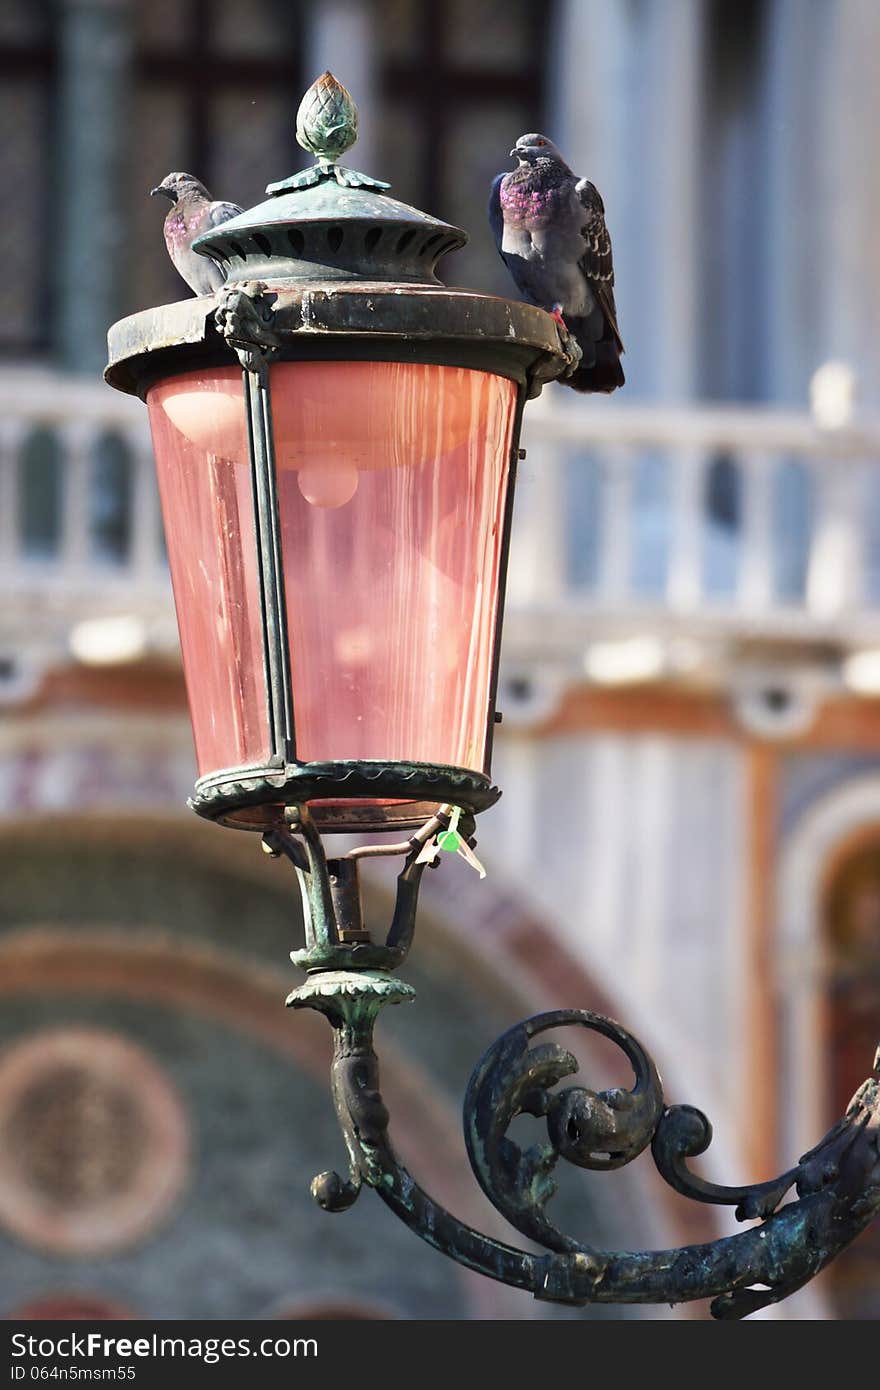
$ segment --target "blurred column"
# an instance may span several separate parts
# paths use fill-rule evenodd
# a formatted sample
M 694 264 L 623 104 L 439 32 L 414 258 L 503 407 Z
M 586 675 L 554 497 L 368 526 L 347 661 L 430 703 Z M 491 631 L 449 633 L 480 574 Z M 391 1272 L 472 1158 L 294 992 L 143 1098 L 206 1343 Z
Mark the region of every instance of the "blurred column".
M 305 81 L 310 83 L 326 70 L 330 70 L 350 91 L 358 107 L 358 138 L 356 147 L 345 161 L 363 172 L 374 174 L 376 144 L 375 125 L 378 113 L 378 76 L 373 37 L 377 9 L 362 0 L 323 0 L 318 4 L 309 5 L 305 10 L 306 33 Z
M 601 457 L 602 477 L 602 513 L 600 535 L 600 557 L 598 589 L 604 603 L 611 607 L 624 604 L 629 596 L 632 586 L 633 493 L 636 462 L 633 453 L 624 447 L 605 450 Z
M 25 416 L 8 415 L 0 419 L 0 574 L 6 574 L 11 580 L 15 574 L 19 559 L 19 452 L 27 437 L 29 425 Z
M 90 560 L 90 487 L 96 436 L 95 427 L 88 420 L 70 419 L 63 422 L 59 430 L 63 451 L 63 523 L 62 556 L 66 580 L 75 585 Z
M 774 528 L 773 505 L 774 459 L 765 452 L 750 451 L 738 456 L 744 488 L 743 507 L 742 546 L 738 597 L 743 607 L 757 613 L 763 613 L 775 602 L 773 561 L 774 557 Z
M 830 620 L 859 608 L 864 598 L 864 538 L 863 534 L 865 471 L 862 461 L 854 457 L 836 457 L 820 466 L 814 474 L 817 496 L 816 523 L 807 576 L 807 605 L 811 614 L 819 618 Z
M 880 85 L 877 74 L 880 51 L 880 7 L 875 0 L 839 0 L 833 9 L 827 59 L 826 96 L 820 133 L 822 201 L 827 221 L 822 277 L 822 340 L 817 360 L 841 359 L 855 369 L 863 395 L 875 407 L 880 399 L 880 353 L 877 346 L 877 324 L 880 319 L 880 266 L 877 255 L 877 235 L 880 222 L 880 167 L 876 153 L 876 139 L 880 121 Z
M 59 75 L 56 147 L 58 174 L 57 236 L 55 349 L 62 366 L 92 375 L 106 363 L 106 327 L 118 316 L 119 290 L 125 270 L 125 164 L 138 154 L 130 148 L 129 100 L 132 87 L 132 8 L 129 0 L 57 0 Z
M 697 383 L 698 329 L 697 308 L 700 290 L 700 135 L 704 0 L 655 0 L 651 7 L 653 109 L 644 135 L 652 140 L 647 166 L 651 173 L 647 223 L 643 230 L 651 242 L 655 291 L 654 314 L 653 395 L 683 400 L 695 395 Z
M 699 280 L 699 217 L 701 88 L 704 0 L 637 0 L 628 4 L 608 4 L 606 0 L 560 0 L 551 57 L 551 130 L 575 170 L 595 182 L 605 201 L 615 254 L 616 290 L 623 339 L 628 348 L 625 367 L 631 393 L 685 399 L 695 393 Z
M 667 585 L 667 599 L 671 607 L 679 611 L 695 610 L 701 604 L 703 583 L 702 578 L 703 546 L 705 522 L 704 511 L 707 459 L 704 451 L 692 448 L 679 448 L 670 458 L 672 477 L 671 549 Z
M 824 285 L 834 280 L 833 260 L 825 240 L 827 209 L 821 170 L 822 125 L 827 115 L 824 84 L 829 62 L 828 27 L 833 7 L 824 0 L 769 0 L 765 78 L 766 188 L 768 223 L 768 271 L 763 310 L 759 309 L 756 330 L 767 334 L 767 378 L 763 395 L 768 399 L 804 405 L 811 374 L 823 359 L 822 305 Z

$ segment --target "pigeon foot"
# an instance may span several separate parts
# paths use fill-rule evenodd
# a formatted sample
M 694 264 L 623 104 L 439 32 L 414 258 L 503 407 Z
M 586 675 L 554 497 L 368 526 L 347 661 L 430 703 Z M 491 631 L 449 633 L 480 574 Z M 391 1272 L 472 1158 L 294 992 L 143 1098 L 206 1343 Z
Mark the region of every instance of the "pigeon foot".
M 582 360 L 583 352 L 579 343 L 572 333 L 568 330 L 559 305 L 555 305 L 551 313 L 557 324 L 561 347 L 568 360 L 568 366 L 562 376 L 567 377 L 573 375 L 578 369 Z

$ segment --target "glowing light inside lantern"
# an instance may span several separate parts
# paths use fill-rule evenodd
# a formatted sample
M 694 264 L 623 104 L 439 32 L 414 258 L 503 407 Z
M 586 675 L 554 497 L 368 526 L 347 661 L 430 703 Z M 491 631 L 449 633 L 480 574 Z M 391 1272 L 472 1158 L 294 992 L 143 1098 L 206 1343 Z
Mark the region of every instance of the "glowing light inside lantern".
M 298 485 L 300 493 L 313 506 L 323 508 L 337 508 L 343 506 L 351 500 L 357 491 L 359 478 L 357 466 L 340 459 L 330 458 L 314 462 L 298 469 Z

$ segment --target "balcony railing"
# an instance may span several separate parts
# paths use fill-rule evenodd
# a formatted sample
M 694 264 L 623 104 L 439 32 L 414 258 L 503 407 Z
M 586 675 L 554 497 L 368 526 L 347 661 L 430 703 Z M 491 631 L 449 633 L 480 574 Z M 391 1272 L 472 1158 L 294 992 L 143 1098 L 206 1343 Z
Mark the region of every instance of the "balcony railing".
M 0 370 L 0 586 L 4 595 L 3 628 L 20 627 L 42 614 L 79 616 L 131 608 L 158 613 L 167 610 L 170 594 L 149 433 L 142 404 L 109 391 L 101 384 L 58 374 Z
M 601 633 L 637 630 L 737 633 L 782 640 L 880 641 L 880 424 L 869 423 L 834 432 L 820 430 L 809 415 L 754 408 L 649 407 L 586 400 L 552 387 L 527 413 L 510 570 L 506 646 L 509 652 L 564 655 Z M 134 612 L 173 644 L 170 596 L 149 438 L 143 406 L 94 382 L 31 370 L 0 370 L 0 583 L 4 597 L 0 637 L 62 638 L 65 625 L 85 617 Z
M 549 392 L 530 410 L 524 438 L 528 456 L 520 467 L 506 637 L 518 647 L 569 648 L 604 630 L 622 631 L 651 622 L 653 628 L 742 633 L 766 638 L 876 640 L 880 634 L 880 425 L 875 422 L 833 432 L 818 428 L 809 414 L 748 407 L 646 407 L 567 399 L 558 391 Z

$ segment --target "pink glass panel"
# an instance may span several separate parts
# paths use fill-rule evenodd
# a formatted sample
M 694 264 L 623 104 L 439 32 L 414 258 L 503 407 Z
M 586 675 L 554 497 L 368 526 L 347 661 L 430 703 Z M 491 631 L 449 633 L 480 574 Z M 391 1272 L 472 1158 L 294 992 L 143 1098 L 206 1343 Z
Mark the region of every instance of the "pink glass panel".
M 270 751 L 252 494 L 241 371 L 233 367 L 182 374 L 152 387 L 147 397 L 188 695 L 200 775 L 222 768 L 266 761 Z
M 277 363 L 270 370 L 298 759 L 368 759 L 437 762 L 484 771 L 503 519 L 516 388 L 509 380 L 478 371 L 417 363 Z

